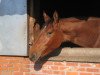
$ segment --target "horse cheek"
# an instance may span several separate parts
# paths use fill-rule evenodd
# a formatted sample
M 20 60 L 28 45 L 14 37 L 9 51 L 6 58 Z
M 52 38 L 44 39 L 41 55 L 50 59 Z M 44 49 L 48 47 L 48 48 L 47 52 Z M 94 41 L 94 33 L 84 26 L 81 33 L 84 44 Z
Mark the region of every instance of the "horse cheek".
M 58 39 L 56 39 L 56 47 L 55 45 L 56 48 L 60 47 L 60 46 L 63 41 L 63 35 L 58 35 Z

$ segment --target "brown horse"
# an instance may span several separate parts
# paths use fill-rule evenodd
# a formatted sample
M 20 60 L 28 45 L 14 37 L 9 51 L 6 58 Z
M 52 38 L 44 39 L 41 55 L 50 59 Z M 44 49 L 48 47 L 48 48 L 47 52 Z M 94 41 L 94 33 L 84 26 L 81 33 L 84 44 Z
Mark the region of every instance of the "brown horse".
M 58 13 L 56 12 L 54 12 L 53 16 L 53 20 L 51 19 L 50 18 L 46 13 L 43 14 L 45 22 L 46 27 L 45 25 L 44 27 L 39 34 L 39 36 L 38 36 L 36 41 L 35 42 L 32 46 L 29 53 L 29 58 L 32 60 L 36 60 L 47 55 L 60 46 L 61 44 L 62 43 L 66 41 L 70 41 L 71 42 L 79 45 L 83 47 L 92 48 L 100 48 L 100 18 L 91 17 L 86 20 L 80 20 L 76 18 L 69 18 L 59 19 L 58 17 Z

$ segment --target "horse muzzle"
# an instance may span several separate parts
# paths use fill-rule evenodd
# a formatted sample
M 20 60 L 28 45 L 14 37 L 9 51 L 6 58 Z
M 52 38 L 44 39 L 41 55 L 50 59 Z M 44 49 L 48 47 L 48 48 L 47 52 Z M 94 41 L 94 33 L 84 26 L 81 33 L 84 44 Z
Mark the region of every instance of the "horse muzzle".
M 30 60 L 33 61 L 37 61 L 38 60 L 40 56 L 39 56 L 36 54 L 30 54 L 29 57 Z

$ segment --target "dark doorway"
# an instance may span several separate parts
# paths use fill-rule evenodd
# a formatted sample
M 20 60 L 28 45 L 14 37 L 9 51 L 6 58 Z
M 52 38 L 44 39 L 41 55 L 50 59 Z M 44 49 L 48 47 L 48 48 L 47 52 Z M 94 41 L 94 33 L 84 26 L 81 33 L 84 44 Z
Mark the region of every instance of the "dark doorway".
M 45 11 L 51 18 L 52 16 L 52 15 L 55 10 L 59 13 L 59 17 L 61 18 L 70 17 L 76 17 L 82 19 L 84 19 L 90 16 L 94 16 L 99 17 L 100 15 L 99 16 L 100 11 L 100 7 L 99 9 L 100 5 L 99 2 L 93 2 L 95 1 L 88 2 L 84 1 L 80 1 L 74 0 L 76 1 L 72 0 L 66 0 L 68 1 L 64 0 L 40 0 L 40 12 L 39 17 L 40 23 L 42 23 L 44 22 L 40 19 L 44 18 L 42 16 L 43 11 Z

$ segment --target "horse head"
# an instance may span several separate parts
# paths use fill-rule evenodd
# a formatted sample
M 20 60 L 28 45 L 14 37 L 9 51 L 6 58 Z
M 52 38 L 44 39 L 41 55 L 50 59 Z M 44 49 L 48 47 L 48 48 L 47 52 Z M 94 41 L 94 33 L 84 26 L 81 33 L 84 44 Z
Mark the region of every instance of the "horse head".
M 60 46 L 63 40 L 63 35 L 59 25 L 59 21 L 58 14 L 57 12 L 54 12 L 53 16 L 53 20 L 44 12 L 43 14 L 45 23 L 43 24 L 45 25 L 41 30 L 38 36 L 36 41 L 35 42 L 32 46 L 29 53 L 29 58 L 32 60 L 38 60 L 38 59 L 43 57 L 47 55 Z

